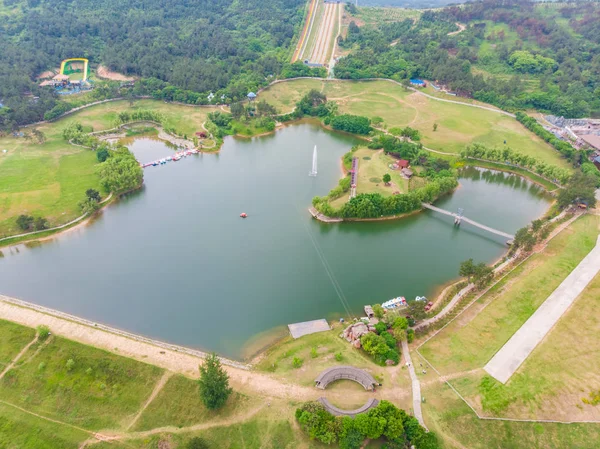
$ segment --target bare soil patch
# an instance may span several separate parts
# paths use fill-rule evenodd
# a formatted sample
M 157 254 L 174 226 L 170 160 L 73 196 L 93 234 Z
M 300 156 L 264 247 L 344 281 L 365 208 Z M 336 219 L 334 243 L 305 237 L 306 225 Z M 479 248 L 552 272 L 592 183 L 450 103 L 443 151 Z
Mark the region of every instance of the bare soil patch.
M 102 78 L 115 81 L 133 81 L 137 78 L 128 76 L 117 72 L 112 71 L 104 66 L 100 65 L 97 70 L 97 75 Z

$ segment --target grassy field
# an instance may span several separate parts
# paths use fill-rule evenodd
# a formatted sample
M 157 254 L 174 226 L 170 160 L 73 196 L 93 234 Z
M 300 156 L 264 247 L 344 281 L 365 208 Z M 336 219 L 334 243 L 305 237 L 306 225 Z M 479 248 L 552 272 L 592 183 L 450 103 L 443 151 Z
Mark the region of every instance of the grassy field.
M 386 81 L 363 82 L 328 82 L 317 80 L 300 80 L 275 85 L 260 94 L 260 98 L 274 105 L 282 111 L 291 111 L 295 103 L 310 89 L 316 89 L 324 92 L 329 99 L 337 102 L 341 112 L 367 116 L 371 118 L 377 116 L 382 117 L 387 127 L 410 126 L 419 130 L 423 134 L 422 143 L 427 147 L 450 153 L 459 153 L 467 144 L 478 143 L 493 147 L 503 147 L 506 140 L 508 146 L 520 152 L 537 157 L 546 162 L 564 167 L 568 166 L 567 162 L 552 148 L 512 118 L 499 113 L 457 104 L 436 101 L 410 91 L 405 91 L 403 87 Z M 433 123 L 438 123 L 438 131 L 433 131 Z
M 416 20 L 421 17 L 422 11 L 417 9 L 413 9 L 376 7 L 359 7 L 357 15 L 351 16 L 351 20 L 356 20 L 363 24 L 377 26 L 388 23 L 402 21 L 406 19 Z M 343 13 L 350 15 L 347 11 Z
M 205 422 L 215 419 L 221 419 L 243 413 L 249 408 L 257 405 L 255 401 L 239 393 L 234 393 L 229 399 L 225 407 L 216 411 L 210 411 L 203 404 L 198 393 L 198 382 L 181 375 L 174 375 L 167 382 L 163 388 L 142 414 L 132 430 L 141 431 L 169 425 L 179 427 L 183 427 Z
M 600 320 L 596 313 L 600 304 L 600 276 L 597 276 L 588 286 L 574 304 L 513 376 L 505 386 L 489 377 L 482 383 L 485 376 L 484 372 L 458 379 L 453 383 L 472 403 L 482 404 L 485 414 L 526 418 L 573 420 L 600 420 L 600 410 L 598 405 L 585 403 L 583 399 L 600 390 L 600 359 L 596 356 L 600 351 L 600 341 L 596 338 L 600 329 Z
M 33 357 L 26 358 L 25 362 L 8 372 L 0 382 L 0 398 L 23 408 L 91 430 L 96 430 L 109 427 L 118 428 L 126 423 L 150 394 L 154 386 L 162 374 L 162 370 L 154 366 L 141 363 L 67 340 L 53 337 L 52 341 Z
M 492 357 L 576 266 L 595 245 L 599 230 L 600 218 L 594 214 L 582 217 L 552 240 L 543 252 L 534 255 L 517 268 L 477 301 L 471 308 L 426 344 L 420 348 L 421 353 L 443 374 L 448 374 L 480 368 Z
M 0 403 L 0 448 L 7 449 L 18 449 L 22 448 L 41 449 L 77 449 L 80 443 L 89 438 L 89 435 L 83 432 L 72 428 L 64 427 L 59 428 L 56 424 L 47 421 L 36 417 L 4 404 Z
M 0 346 L 0 373 L 26 345 L 33 340 L 35 333 L 33 329 L 24 327 L 4 320 L 0 320 L 0 342 L 3 342 Z
M 444 441 L 444 448 L 467 449 L 596 449 L 600 440 L 600 425 L 594 424 L 574 424 L 538 423 L 481 420 L 444 384 L 435 383 L 424 387 L 423 392 L 426 401 L 423 405 L 423 409 L 425 420 L 430 430 L 435 431 Z
M 269 372 L 298 384 L 308 386 L 313 385 L 314 380 L 323 369 L 342 363 L 351 365 L 368 370 L 377 378 L 384 380 L 389 379 L 388 368 L 379 366 L 373 363 L 368 356 L 361 351 L 353 348 L 348 342 L 339 337 L 344 327 L 336 323 L 333 330 L 328 332 L 322 332 L 305 336 L 299 339 L 294 339 L 289 336 L 276 345 L 267 350 L 257 361 L 256 365 L 259 370 Z M 302 368 L 296 369 L 291 365 L 296 356 L 303 361 Z M 395 385 L 409 385 L 407 376 L 402 376 Z M 341 354 L 341 360 L 336 360 L 335 354 Z M 316 356 L 310 352 L 315 348 Z
M 379 193 L 385 196 L 391 195 L 395 192 L 406 193 L 408 190 L 408 180 L 401 176 L 399 171 L 390 169 L 389 166 L 396 160 L 392 157 L 384 154 L 382 150 L 373 150 L 365 148 L 366 149 L 360 149 L 355 152 L 354 156 L 359 158 L 359 168 L 357 180 L 357 193 Z M 392 180 L 389 186 L 385 185 L 382 180 L 383 175 L 387 173 L 391 175 Z
M 83 198 L 87 189 L 92 188 L 99 190 L 103 194 L 95 168 L 98 163 L 94 152 L 68 144 L 62 137 L 62 131 L 70 122 L 79 121 L 89 129 L 98 130 L 113 128 L 118 112 L 140 108 L 160 111 L 166 117 L 165 126 L 175 128 L 178 132 L 191 136 L 196 132 L 202 130 L 202 125 L 213 108 L 195 108 L 149 100 L 135 101 L 132 109 L 126 101 L 110 102 L 88 108 L 50 124 L 41 125 L 37 128 L 46 135 L 46 143 L 38 144 L 23 138 L 7 137 L 0 137 L 0 150 L 6 149 L 7 153 L 0 153 L 0 228 L 0 238 L 22 232 L 15 223 L 16 218 L 21 214 L 46 217 L 52 227 L 71 221 L 81 214 L 78 204 Z

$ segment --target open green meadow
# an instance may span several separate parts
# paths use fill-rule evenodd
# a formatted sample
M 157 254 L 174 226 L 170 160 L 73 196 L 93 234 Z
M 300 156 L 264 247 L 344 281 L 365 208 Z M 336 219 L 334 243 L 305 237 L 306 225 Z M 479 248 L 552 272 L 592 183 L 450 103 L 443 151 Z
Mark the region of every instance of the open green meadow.
M 422 390 L 425 401 L 423 408 L 424 417 L 429 429 L 437 433 L 443 440 L 447 449 L 549 449 L 596 449 L 600 440 L 600 424 L 575 424 L 541 423 L 487 420 L 479 420 L 472 411 L 447 385 L 440 383 L 433 383 L 423 387 Z
M 473 143 L 479 143 L 492 147 L 502 148 L 505 144 L 515 150 L 538 158 L 546 162 L 563 167 L 569 166 L 559 153 L 525 128 L 513 118 L 496 112 L 459 104 L 443 102 L 431 99 L 412 91 L 406 91 L 402 86 L 386 81 L 374 81 L 352 82 L 312 80 L 299 80 L 274 85 L 261 93 L 259 98 L 274 105 L 285 113 L 291 111 L 295 103 L 310 89 L 316 89 L 321 91 L 338 104 L 341 112 L 371 117 L 382 117 L 387 128 L 410 126 L 419 130 L 423 134 L 422 142 L 425 146 L 440 151 L 457 154 L 466 146 Z M 437 131 L 433 131 L 433 124 L 438 124 Z M 461 101 L 453 96 L 453 101 Z
M 66 223 L 81 215 L 78 203 L 84 198 L 86 189 L 92 188 L 100 191 L 103 196 L 108 193 L 102 190 L 95 169 L 98 162 L 94 152 L 83 148 L 71 145 L 62 138 L 62 130 L 71 122 L 78 121 L 88 129 L 96 131 L 113 128 L 118 114 L 123 111 L 131 111 L 137 108 L 159 111 L 165 116 L 165 127 L 174 128 L 180 133 L 191 137 L 196 132 L 203 130 L 202 125 L 207 119 L 207 115 L 215 108 L 189 107 L 152 100 L 139 100 L 131 107 L 127 101 L 109 102 L 87 108 L 65 117 L 55 122 L 41 125 L 36 128 L 45 134 L 46 142 L 39 144 L 21 137 L 0 137 L 0 169 L 3 173 L 0 177 L 0 238 L 21 233 L 14 220 L 21 214 L 46 217 L 51 227 Z M 8 153 L 1 153 L 5 148 Z
M 451 383 L 482 415 L 529 419 L 546 419 L 568 421 L 598 420 L 597 405 L 588 404 L 584 399 L 590 401 L 600 392 L 600 363 L 596 355 L 600 349 L 596 337 L 600 327 L 600 321 L 595 313 L 600 302 L 600 276 L 596 277 L 548 335 L 504 386 L 489 376 L 481 369 L 558 286 L 594 246 L 600 229 L 600 217 L 588 215 L 580 218 L 551 241 L 543 252 L 534 255 L 507 276 L 478 300 L 475 304 L 419 350 L 442 375 L 451 376 Z
M 150 394 L 154 386 L 162 374 L 162 370 L 154 366 L 141 363 L 67 340 L 54 337 L 37 354 L 32 347 L 33 357 L 23 357 L 24 362 L 7 372 L 0 382 L 0 398 L 28 410 L 91 430 L 122 427 L 135 413 L 141 404 Z
M 26 345 L 32 341 L 35 336 L 35 331 L 32 329 L 23 327 L 8 321 L 0 320 L 0 342 L 3 342 L 0 346 L 0 372 L 4 370 L 6 367 L 13 359 Z
M 443 374 L 455 373 L 483 367 L 487 362 L 560 284 L 594 246 L 598 235 L 600 217 L 593 215 L 588 215 L 580 218 L 550 241 L 545 250 L 532 256 L 499 282 L 484 295 L 469 309 L 432 339 L 420 348 L 420 352 Z
M 356 151 L 353 156 L 359 158 L 359 168 L 357 180 L 357 193 L 379 193 L 384 196 L 389 196 L 396 192 L 407 193 L 408 189 L 409 181 L 402 176 L 399 170 L 393 170 L 388 166 L 394 163 L 397 159 L 384 154 L 383 150 L 373 150 L 365 148 Z M 392 179 L 389 185 L 385 185 L 382 178 L 385 173 L 390 174 Z

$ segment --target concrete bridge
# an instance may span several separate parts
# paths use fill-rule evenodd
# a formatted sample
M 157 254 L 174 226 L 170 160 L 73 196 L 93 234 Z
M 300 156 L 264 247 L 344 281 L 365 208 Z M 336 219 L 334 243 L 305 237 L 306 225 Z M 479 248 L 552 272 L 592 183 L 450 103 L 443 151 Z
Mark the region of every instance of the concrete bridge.
M 459 224 L 463 221 L 468 223 L 474 226 L 497 235 L 504 237 L 510 240 L 514 239 L 514 235 L 509 234 L 479 223 L 464 216 L 459 214 L 450 212 L 446 210 L 436 207 L 428 203 L 422 203 L 422 207 L 450 216 L 454 217 L 455 221 L 455 224 Z

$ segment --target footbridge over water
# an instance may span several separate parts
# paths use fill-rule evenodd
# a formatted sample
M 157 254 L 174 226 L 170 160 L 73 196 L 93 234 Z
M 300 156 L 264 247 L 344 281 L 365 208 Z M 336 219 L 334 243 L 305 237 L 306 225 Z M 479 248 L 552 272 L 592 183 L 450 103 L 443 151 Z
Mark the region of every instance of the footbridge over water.
M 490 227 L 477 222 L 462 215 L 462 210 L 459 211 L 459 213 L 454 213 L 434 206 L 428 203 L 422 203 L 422 207 L 434 211 L 450 216 L 454 217 L 455 224 L 459 225 L 463 221 L 481 229 L 506 238 L 510 240 L 514 239 L 514 235 L 509 234 L 504 232 Z

